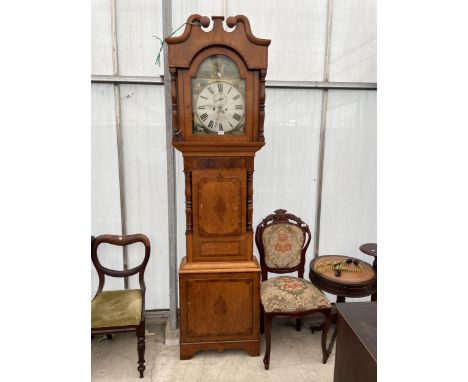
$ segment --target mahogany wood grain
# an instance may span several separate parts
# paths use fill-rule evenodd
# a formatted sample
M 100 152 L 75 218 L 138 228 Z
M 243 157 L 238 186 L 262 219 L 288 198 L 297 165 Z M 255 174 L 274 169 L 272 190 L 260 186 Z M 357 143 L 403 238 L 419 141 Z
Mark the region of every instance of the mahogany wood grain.
M 252 226 L 253 204 L 253 177 L 255 153 L 265 144 L 263 134 L 265 92 L 269 40 L 259 39 L 252 34 L 248 19 L 241 15 L 227 18 L 226 24 L 234 30 L 227 32 L 223 27 L 224 16 L 207 17 L 196 14 L 189 17 L 183 34 L 177 37 L 166 38 L 171 79 L 173 146 L 182 152 L 184 158 L 186 213 L 186 258 L 182 261 L 179 271 L 179 285 L 181 316 L 180 357 L 185 360 L 198 351 L 212 349 L 221 350 L 242 348 L 255 357 L 259 355 L 259 294 L 260 268 L 253 256 L 253 233 Z M 244 103 L 245 109 L 244 134 L 193 134 L 192 81 L 203 61 L 214 55 L 224 55 L 237 66 L 240 78 L 245 82 Z M 214 25 L 210 31 L 204 31 L 201 27 L 208 27 L 211 21 Z
M 180 310 L 180 359 L 187 359 L 200 350 L 214 349 L 219 350 L 236 348 L 243 349 L 253 355 L 259 355 L 259 295 L 260 269 L 255 261 L 237 264 L 233 262 L 220 262 L 210 263 L 211 268 L 206 268 L 203 263 L 187 263 L 184 258 L 179 273 L 180 297 L 181 301 Z
M 186 234 L 191 234 L 193 231 L 192 208 L 192 172 L 188 170 L 186 170 L 185 172 L 184 170 L 185 176 L 185 194 L 186 216 Z
M 179 270 L 179 274 L 192 273 L 214 273 L 231 272 L 229 273 L 238 272 L 260 272 L 260 267 L 255 257 L 252 261 L 220 262 L 187 262 L 187 258 L 185 256 L 181 262 Z

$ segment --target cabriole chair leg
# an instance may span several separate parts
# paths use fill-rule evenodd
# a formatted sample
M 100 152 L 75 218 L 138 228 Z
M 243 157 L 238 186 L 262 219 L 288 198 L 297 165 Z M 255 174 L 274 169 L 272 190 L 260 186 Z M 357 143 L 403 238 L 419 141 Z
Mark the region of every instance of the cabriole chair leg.
M 271 343 L 271 318 L 268 314 L 264 314 L 264 318 L 265 338 L 266 346 L 264 359 L 263 360 L 265 370 L 269 370 L 270 357 Z

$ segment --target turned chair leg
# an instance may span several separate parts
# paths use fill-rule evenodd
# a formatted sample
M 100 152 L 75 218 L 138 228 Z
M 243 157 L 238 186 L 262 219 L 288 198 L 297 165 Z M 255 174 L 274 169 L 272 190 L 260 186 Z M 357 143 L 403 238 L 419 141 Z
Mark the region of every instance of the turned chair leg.
M 271 343 L 271 323 L 272 319 L 271 318 L 268 314 L 264 314 L 264 319 L 265 339 L 266 347 L 265 351 L 265 355 L 263 361 L 265 370 L 269 370 L 270 357 Z
M 322 361 L 325 365 L 331 352 L 331 348 L 329 352 L 326 345 L 329 327 L 330 327 L 331 319 L 331 310 L 328 311 L 323 313 L 325 317 L 325 319 L 322 330 L 321 344 L 322 348 L 322 357 L 323 355 Z
M 145 369 L 145 361 L 144 357 L 145 349 L 145 326 L 143 323 L 137 330 L 136 335 L 137 335 L 137 339 L 138 361 L 138 369 L 140 376 L 140 378 L 143 378 L 143 374 Z
M 296 318 L 296 331 L 301 331 L 302 321 L 301 323 L 301 318 Z

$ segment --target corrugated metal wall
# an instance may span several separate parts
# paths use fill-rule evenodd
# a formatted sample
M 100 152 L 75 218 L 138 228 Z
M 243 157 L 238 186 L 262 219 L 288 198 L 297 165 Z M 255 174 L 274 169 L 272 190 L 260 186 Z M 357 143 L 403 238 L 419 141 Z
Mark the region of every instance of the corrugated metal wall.
M 175 30 L 193 13 L 205 15 L 247 15 L 255 36 L 271 39 L 267 80 L 265 132 L 266 145 L 256 156 L 254 179 L 254 225 L 274 209 L 285 208 L 303 218 L 315 232 L 320 154 L 320 133 L 324 112 L 326 116 L 325 138 L 323 142 L 323 170 L 319 242 L 311 245 L 306 261 L 312 259 L 314 246 L 318 245 L 319 255 L 346 254 L 371 260 L 357 250 L 363 242 L 376 242 L 376 90 L 366 90 L 365 83 L 376 83 L 376 0 L 358 0 L 351 2 L 336 0 L 300 0 L 293 3 L 277 0 L 250 1 L 244 0 L 172 1 L 172 25 Z M 164 87 L 160 84 L 127 85 L 92 83 L 92 234 L 122 233 L 120 191 L 124 189 L 127 233 L 141 232 L 149 236 L 153 248 L 152 257 L 146 273 L 147 294 L 146 309 L 169 309 L 168 205 L 166 156 Z M 160 42 L 153 36 L 162 36 L 162 2 L 154 0 L 138 1 L 116 0 L 116 31 L 118 50 L 118 76 L 159 77 L 164 68 L 154 65 Z M 92 75 L 113 75 L 111 0 L 92 0 Z M 176 152 L 177 260 L 185 256 L 184 178 L 181 153 Z M 119 187 L 119 173 L 114 86 L 120 86 L 120 106 L 125 184 Z M 357 83 L 354 90 L 324 90 L 310 87 L 310 81 L 326 81 Z M 122 253 L 105 248 L 102 257 L 105 264 L 123 269 Z M 327 28 L 331 28 L 329 44 L 329 64 L 327 68 Z M 108 290 L 123 286 L 120 281 L 107 284 Z M 93 269 L 92 296 L 97 288 L 97 278 Z M 128 251 L 129 263 L 133 262 L 137 248 Z M 280 81 L 291 82 L 288 88 L 275 86 Z M 324 92 L 328 92 L 326 107 L 322 107 Z M 331 13 L 331 25 L 327 22 Z

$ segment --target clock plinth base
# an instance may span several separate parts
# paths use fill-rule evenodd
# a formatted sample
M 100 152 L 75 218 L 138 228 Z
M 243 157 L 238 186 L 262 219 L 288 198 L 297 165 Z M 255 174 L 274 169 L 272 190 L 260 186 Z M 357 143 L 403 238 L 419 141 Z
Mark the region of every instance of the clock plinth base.
M 260 356 L 260 340 L 252 340 L 248 341 L 224 341 L 218 342 L 196 343 L 192 343 L 180 344 L 180 360 L 187 360 L 192 358 L 197 352 L 211 350 L 216 350 L 220 352 L 229 349 L 240 349 L 245 351 L 249 355 L 253 357 Z
M 221 351 L 228 349 L 242 349 L 252 356 L 258 356 L 260 352 L 259 319 L 260 268 L 257 260 L 233 262 L 188 263 L 184 257 L 179 270 L 180 313 L 180 359 L 189 359 L 197 352 L 210 349 Z

